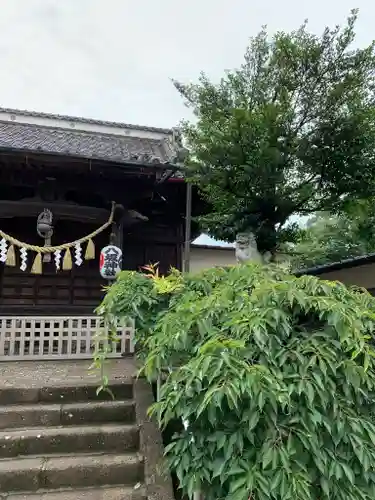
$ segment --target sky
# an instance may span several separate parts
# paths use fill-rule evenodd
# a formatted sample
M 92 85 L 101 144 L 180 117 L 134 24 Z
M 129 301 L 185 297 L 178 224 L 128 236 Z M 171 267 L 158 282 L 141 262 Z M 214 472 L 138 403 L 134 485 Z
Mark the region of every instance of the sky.
M 181 119 L 191 116 L 171 82 L 172 78 L 185 82 L 196 80 L 202 70 L 213 79 L 219 79 L 224 70 L 240 66 L 249 37 L 256 35 L 264 24 L 271 34 L 278 30 L 289 31 L 297 28 L 308 17 L 310 30 L 319 34 L 328 25 L 342 24 L 352 8 L 360 8 L 360 16 L 357 26 L 357 45 L 369 44 L 374 35 L 375 4 L 374 0 L 316 0 L 312 1 L 290 0 L 191 0 L 187 2 L 166 0 L 1 0 L 0 33 L 0 106 L 155 126 L 170 127 L 178 125 Z

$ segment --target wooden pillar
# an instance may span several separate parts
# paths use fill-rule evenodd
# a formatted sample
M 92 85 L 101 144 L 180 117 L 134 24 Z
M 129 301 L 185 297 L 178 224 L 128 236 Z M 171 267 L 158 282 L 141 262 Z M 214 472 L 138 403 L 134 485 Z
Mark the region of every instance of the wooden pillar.
M 115 209 L 114 220 L 111 230 L 110 240 L 110 244 L 113 244 L 117 246 L 122 250 L 123 236 L 123 227 L 124 211 L 124 207 L 121 205 L 116 205 Z
M 187 182 L 186 189 L 186 203 L 185 226 L 185 239 L 184 248 L 183 271 L 185 272 L 190 272 L 190 264 L 191 236 L 192 202 L 192 184 Z

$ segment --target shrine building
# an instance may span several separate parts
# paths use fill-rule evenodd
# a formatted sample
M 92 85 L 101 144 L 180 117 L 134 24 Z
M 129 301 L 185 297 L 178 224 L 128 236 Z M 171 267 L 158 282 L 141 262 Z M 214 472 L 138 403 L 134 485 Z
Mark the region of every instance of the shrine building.
M 25 359 L 62 357 L 90 357 L 92 350 L 92 336 L 97 323 L 94 311 L 102 299 L 106 282 L 99 273 L 99 255 L 102 248 L 114 243 L 122 252 L 121 269 L 138 270 L 142 265 L 159 262 L 160 272 L 166 273 L 171 266 L 181 269 L 184 238 L 186 185 L 178 171 L 182 147 L 176 130 L 116 123 L 0 108 L 0 359 Z M 128 330 L 124 335 L 122 350 L 130 335 Z

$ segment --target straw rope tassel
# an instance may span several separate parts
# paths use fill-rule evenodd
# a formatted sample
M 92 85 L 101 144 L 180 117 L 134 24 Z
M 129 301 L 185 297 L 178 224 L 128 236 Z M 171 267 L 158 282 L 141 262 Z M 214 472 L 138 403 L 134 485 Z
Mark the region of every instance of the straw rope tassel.
M 85 254 L 85 260 L 91 260 L 95 259 L 95 246 L 93 240 L 90 238 L 88 241 Z
M 5 262 L 7 266 L 16 266 L 16 259 L 15 250 L 13 245 L 10 245 L 10 246 L 7 253 L 6 262 Z
M 71 270 L 72 268 L 72 260 L 71 253 L 69 248 L 67 248 L 65 252 L 62 265 L 62 269 L 65 270 Z
M 95 245 L 92 239 L 101 233 L 113 224 L 114 215 L 116 206 L 115 202 L 112 202 L 112 207 L 108 221 L 91 233 L 79 239 L 72 242 L 66 243 L 56 246 L 47 246 L 41 247 L 23 242 L 12 236 L 6 233 L 0 229 L 0 260 L 9 266 L 16 266 L 16 260 L 15 247 L 22 249 L 26 251 L 36 252 L 36 256 L 31 270 L 32 274 L 42 274 L 42 255 L 48 254 L 65 251 L 63 262 L 63 270 L 71 270 L 73 265 L 70 248 L 76 247 L 87 242 L 85 256 L 85 260 L 91 260 L 95 258 Z M 8 244 L 10 245 L 8 251 L 6 249 Z
M 31 271 L 32 274 L 42 274 L 42 254 L 39 252 L 37 252 L 37 253 L 32 266 Z

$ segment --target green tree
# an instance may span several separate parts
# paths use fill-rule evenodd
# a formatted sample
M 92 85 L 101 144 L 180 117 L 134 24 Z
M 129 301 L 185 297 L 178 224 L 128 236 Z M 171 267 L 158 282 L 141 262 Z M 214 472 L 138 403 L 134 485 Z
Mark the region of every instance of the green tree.
M 374 199 L 353 203 L 346 207 L 346 211 L 340 214 L 318 213 L 308 223 L 306 228 L 301 230 L 297 244 L 293 246 L 291 251 L 293 268 L 300 269 L 339 261 L 375 252 L 375 204 Z
M 287 224 L 291 215 L 337 210 L 347 199 L 362 198 L 374 193 L 375 181 L 374 142 L 374 77 L 375 73 L 374 44 L 362 49 L 352 49 L 357 12 L 353 11 L 345 28 L 325 29 L 321 38 L 309 33 L 305 24 L 293 33 L 279 32 L 270 39 L 264 29 L 251 41 L 240 69 L 227 72 L 218 84 L 212 82 L 203 73 L 197 84 L 174 83 L 176 87 L 195 114 L 196 121 L 182 124 L 184 136 L 191 155 L 186 167 L 192 182 L 196 184 L 211 207 L 210 213 L 200 218 L 201 228 L 219 239 L 233 241 L 237 232 L 254 232 L 260 252 L 270 251 L 273 255 L 281 242 L 293 240 L 296 228 Z
M 174 368 L 163 385 L 160 400 L 151 410 L 162 428 L 176 418 L 188 424 L 165 449 L 169 468 L 177 473 L 182 489 L 190 496 L 199 489 L 207 500 L 229 499 L 238 500 L 373 500 L 375 496 L 375 427 L 374 423 L 375 355 L 371 341 L 375 326 L 375 299 L 369 294 L 349 289 L 341 284 L 324 281 L 311 276 L 296 278 L 273 266 L 252 265 L 211 269 L 197 275 L 182 275 L 175 270 L 169 277 L 158 277 L 152 268 L 149 275 L 125 271 L 110 288 L 100 308 L 105 319 L 110 322 L 115 318 L 136 318 L 137 338 L 141 344 L 144 371 L 151 381 L 164 369 Z

